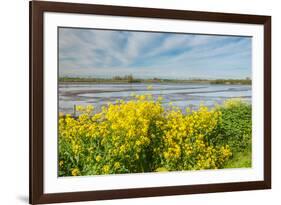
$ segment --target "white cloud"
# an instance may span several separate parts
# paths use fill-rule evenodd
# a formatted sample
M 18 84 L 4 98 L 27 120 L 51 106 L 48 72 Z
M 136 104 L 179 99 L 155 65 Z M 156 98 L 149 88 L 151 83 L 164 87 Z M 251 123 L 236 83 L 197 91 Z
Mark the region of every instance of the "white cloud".
M 170 72 L 170 76 L 187 76 L 208 74 L 213 75 L 237 76 L 241 74 L 248 75 L 251 71 L 251 42 L 249 38 L 242 38 L 221 36 L 196 35 L 161 33 L 119 31 L 61 28 L 59 35 L 59 57 L 60 75 L 106 75 L 110 76 L 115 75 L 122 75 L 131 73 L 135 75 L 144 76 L 167 76 L 166 72 Z M 216 72 L 211 71 L 216 68 Z

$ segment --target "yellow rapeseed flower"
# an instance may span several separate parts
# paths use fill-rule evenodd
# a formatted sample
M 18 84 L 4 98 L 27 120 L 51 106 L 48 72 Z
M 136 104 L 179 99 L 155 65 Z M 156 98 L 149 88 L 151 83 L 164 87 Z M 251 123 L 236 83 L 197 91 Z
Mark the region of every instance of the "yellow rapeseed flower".
M 208 136 L 216 135 L 216 129 L 222 120 L 222 114 L 217 108 L 212 110 L 202 105 L 198 109 L 191 112 L 188 108 L 183 110 L 176 106 L 173 106 L 166 109 L 162 104 L 162 99 L 152 95 L 133 95 L 129 101 L 120 100 L 115 104 L 109 104 L 101 108 L 101 111 L 93 112 L 94 106 L 90 105 L 86 106 L 76 106 L 76 109 L 82 111 L 77 118 L 70 115 L 59 115 L 59 136 L 60 156 L 59 169 L 74 176 L 90 173 L 97 174 L 101 174 L 132 172 L 142 172 L 144 168 L 144 164 L 148 163 L 147 156 L 151 157 L 150 152 L 152 152 L 153 160 L 149 158 L 149 163 L 153 163 L 153 170 L 157 167 L 172 171 L 177 170 L 191 170 L 220 168 L 225 161 L 230 157 L 232 153 L 230 147 L 226 146 L 212 146 L 208 141 Z M 70 174 L 66 167 L 76 167 L 70 170 Z M 124 169 L 120 169 L 121 165 Z
M 98 163 L 102 158 L 99 154 L 98 156 L 95 157 L 97 158 L 95 158 Z
M 79 169 L 77 168 L 72 169 L 72 173 L 71 171 L 72 176 L 78 176 L 79 174 Z

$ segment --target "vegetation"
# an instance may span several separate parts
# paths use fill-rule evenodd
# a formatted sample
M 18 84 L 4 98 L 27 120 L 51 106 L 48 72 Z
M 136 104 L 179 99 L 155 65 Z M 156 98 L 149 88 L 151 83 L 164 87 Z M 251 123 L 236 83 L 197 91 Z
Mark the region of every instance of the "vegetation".
M 230 146 L 233 154 L 231 158 L 224 167 L 230 168 L 241 167 L 251 167 L 251 158 L 252 152 L 251 148 L 252 124 L 252 119 L 251 121 L 252 113 L 251 107 L 249 104 L 243 103 L 240 101 L 227 101 L 224 107 L 221 107 L 220 109 L 222 113 L 222 122 L 219 128 L 219 134 L 217 139 L 224 139 Z
M 140 79 L 136 79 L 132 76 L 134 75 L 125 75 L 124 77 L 120 76 L 115 76 L 111 79 L 117 81 L 125 81 L 129 83 L 134 83 L 141 82 L 141 81 Z
M 93 78 L 67 77 L 60 77 L 59 80 L 60 83 L 197 83 L 218 84 L 234 84 L 247 85 L 251 85 L 251 79 L 248 78 L 244 79 L 218 79 L 214 80 L 204 79 L 162 79 L 158 78 L 146 79 L 142 79 L 134 78 L 133 75 L 126 75 L 124 76 L 115 76 L 111 78 Z
M 248 77 L 247 79 L 219 79 L 210 81 L 211 84 L 236 84 L 247 85 L 251 85 L 251 81 Z
M 121 100 L 103 107 L 101 112 L 95 112 L 93 106 L 82 107 L 78 105 L 77 109 L 80 113 L 79 117 L 60 114 L 59 121 L 59 176 L 91 175 L 164 171 L 196 170 L 207 169 L 215 169 L 233 167 L 251 167 L 251 106 L 238 100 L 226 101 L 224 105 L 210 110 L 202 104 L 196 112 L 188 109 L 184 112 L 171 104 L 168 109 L 164 109 L 161 98 L 154 99 L 152 95 L 136 95 L 133 101 L 125 102 Z

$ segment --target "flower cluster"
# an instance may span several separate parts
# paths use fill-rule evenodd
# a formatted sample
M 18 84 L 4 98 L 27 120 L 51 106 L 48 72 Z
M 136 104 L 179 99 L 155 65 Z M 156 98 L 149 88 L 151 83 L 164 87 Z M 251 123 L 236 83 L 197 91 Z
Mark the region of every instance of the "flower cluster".
M 167 114 L 167 121 L 163 127 L 163 136 L 162 145 L 158 149 L 157 155 L 161 157 L 161 166 L 168 170 L 189 170 L 212 169 L 221 168 L 225 160 L 231 156 L 231 152 L 228 145 L 220 146 L 211 145 L 208 141 L 209 136 L 215 135 L 216 128 L 221 119 L 221 112 L 213 110 L 209 111 L 207 107 L 201 106 L 198 111 L 185 115 L 184 116 L 180 110 L 173 110 Z
M 209 138 L 214 137 L 217 133 L 217 127 L 221 122 L 222 114 L 218 109 L 208 110 L 208 108 L 202 105 L 197 111 L 190 112 L 188 109 L 185 113 L 173 105 L 168 109 L 164 109 L 160 98 L 155 98 L 151 95 L 142 95 L 140 96 L 134 96 L 133 100 L 127 102 L 120 100 L 113 104 L 103 106 L 101 111 L 96 112 L 93 106 L 89 106 L 85 107 L 77 106 L 80 116 L 76 117 L 61 114 L 59 118 L 59 176 L 65 176 L 90 175 L 124 173 L 137 173 L 142 172 L 165 171 L 193 170 L 222 168 L 224 164 L 232 154 L 230 147 L 226 144 L 215 144 L 210 142 Z

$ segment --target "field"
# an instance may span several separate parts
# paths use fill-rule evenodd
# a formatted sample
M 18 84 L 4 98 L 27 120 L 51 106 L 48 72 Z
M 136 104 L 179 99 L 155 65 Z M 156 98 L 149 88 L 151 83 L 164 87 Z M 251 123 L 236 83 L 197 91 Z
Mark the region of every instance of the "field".
M 96 111 L 93 106 L 77 106 L 78 116 L 61 113 L 59 117 L 59 176 L 78 176 L 108 174 L 135 173 L 150 172 L 213 169 L 251 167 L 251 104 L 238 99 L 227 100 L 221 105 L 209 108 L 201 104 L 197 110 L 182 109 L 172 104 L 164 107 L 161 96 L 156 97 L 150 94 L 134 95 L 129 101 L 118 100 L 114 103 L 109 104 Z

